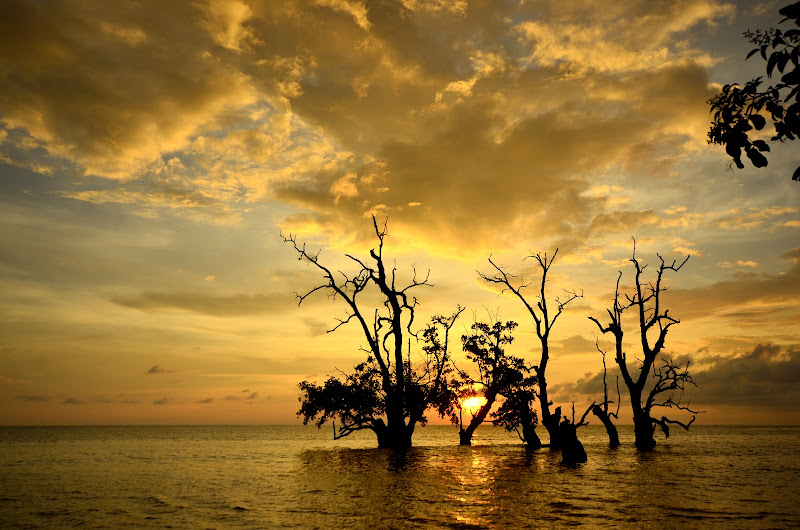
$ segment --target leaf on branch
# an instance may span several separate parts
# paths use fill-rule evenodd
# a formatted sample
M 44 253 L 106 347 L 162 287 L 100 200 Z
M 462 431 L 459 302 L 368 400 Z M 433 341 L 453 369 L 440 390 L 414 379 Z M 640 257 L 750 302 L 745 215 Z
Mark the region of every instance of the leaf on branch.
M 757 130 L 761 130 L 765 126 L 766 122 L 765 118 L 763 116 L 756 114 L 748 116 L 753 125 Z
M 757 140 L 753 141 L 753 146 L 754 146 L 760 151 L 765 152 L 769 152 L 770 148 L 768 144 L 763 140 Z

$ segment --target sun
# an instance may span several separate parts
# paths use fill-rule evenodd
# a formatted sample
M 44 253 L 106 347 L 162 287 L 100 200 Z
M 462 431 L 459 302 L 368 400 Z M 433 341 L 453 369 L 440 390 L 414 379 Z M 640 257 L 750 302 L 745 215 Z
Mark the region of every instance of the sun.
M 486 398 L 482 396 L 472 396 L 461 400 L 461 408 L 468 411 L 473 414 L 477 412 L 480 407 L 486 403 Z

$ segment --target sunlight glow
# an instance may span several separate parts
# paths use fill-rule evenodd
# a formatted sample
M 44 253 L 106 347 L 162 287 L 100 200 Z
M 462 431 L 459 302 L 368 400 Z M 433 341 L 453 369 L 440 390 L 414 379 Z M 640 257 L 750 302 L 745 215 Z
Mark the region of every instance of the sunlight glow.
M 475 414 L 478 410 L 482 406 L 486 403 L 486 398 L 482 396 L 474 396 L 463 399 L 461 402 L 462 409 L 466 410 L 473 414 Z

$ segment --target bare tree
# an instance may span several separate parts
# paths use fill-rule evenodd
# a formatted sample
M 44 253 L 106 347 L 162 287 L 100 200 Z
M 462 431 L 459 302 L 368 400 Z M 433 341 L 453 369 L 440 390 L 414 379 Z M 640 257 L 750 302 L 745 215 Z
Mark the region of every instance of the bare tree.
M 535 259 L 541 270 L 542 274 L 535 307 L 528 301 L 522 292 L 532 284 L 526 283 L 521 283 L 516 287 L 512 282 L 515 276 L 507 272 L 490 258 L 488 260 L 496 272 L 491 276 L 478 272 L 480 276 L 485 282 L 504 286 L 502 292 L 509 291 L 521 301 L 531 316 L 535 324 L 535 330 L 541 345 L 541 356 L 538 364 L 533 367 L 537 378 L 539 390 L 538 394 L 542 412 L 541 421 L 548 432 L 552 449 L 561 449 L 561 439 L 559 435 L 561 418 L 561 408 L 557 407 L 553 412 L 550 408 L 552 404 L 548 396 L 548 386 L 546 374 L 547 367 L 550 356 L 549 340 L 553 327 L 566 306 L 575 299 L 584 296 L 576 291 L 564 291 L 564 299 L 554 298 L 556 309 L 554 313 L 550 313 L 546 294 L 547 274 L 558 253 L 557 248 L 552 257 L 548 258 L 547 254 L 539 253 L 525 257 Z
M 659 254 L 660 265 L 657 271 L 655 283 L 645 283 L 642 277 L 647 265 L 641 264 L 635 256 L 635 241 L 631 260 L 635 269 L 635 283 L 633 294 L 625 294 L 624 300 L 621 299 L 619 285 L 622 273 L 618 275 L 612 309 L 606 309 L 611 322 L 604 326 L 595 317 L 589 317 L 603 333 L 611 333 L 615 339 L 616 362 L 629 392 L 633 415 L 636 447 L 643 451 L 652 450 L 655 445 L 654 432 L 656 424 L 661 427 L 665 435 L 669 437 L 669 424 L 676 424 L 688 430 L 698 412 L 680 404 L 685 384 L 694 384 L 688 372 L 688 362 L 685 368 L 666 359 L 662 359 L 662 364 L 656 368 L 656 362 L 664 347 L 668 329 L 681 321 L 669 315 L 669 310 L 663 308 L 661 296 L 666 289 L 662 284 L 665 271 L 678 272 L 688 260 L 689 256 L 679 264 L 675 261 L 668 265 Z M 630 366 L 623 342 L 623 313 L 630 308 L 634 311 L 639 324 L 637 341 L 641 343 L 642 357 L 638 368 Z M 653 416 L 654 407 L 663 407 L 682 410 L 694 415 L 687 424 L 663 416 L 659 419 Z M 652 375 L 651 388 L 645 389 Z
M 386 223 L 380 228 L 373 215 L 373 224 L 378 243 L 377 249 L 370 250 L 369 259 L 364 260 L 345 254 L 357 266 L 354 275 L 332 270 L 321 262 L 319 252 L 313 254 L 291 234 L 283 240 L 293 246 L 300 260 L 322 272 L 323 282 L 304 294 L 297 294 L 298 306 L 316 291 L 327 292 L 330 297 L 344 301 L 346 312 L 328 332 L 355 321 L 362 331 L 368 346 L 360 348 L 368 355 L 366 362 L 358 365 L 354 374 L 344 376 L 344 380 L 329 378 L 323 386 L 305 381 L 300 384 L 302 405 L 298 415 L 302 415 L 305 423 L 315 419 L 318 427 L 328 419 L 339 418 L 342 425 L 335 437 L 345 436 L 357 430 L 369 429 L 376 433 L 379 447 L 410 448 L 415 425 L 426 422 L 424 413 L 431 405 L 439 409 L 444 394 L 442 390 L 449 358 L 447 352 L 447 334 L 462 310 L 458 309 L 452 316 L 435 318 L 426 332 L 427 346 L 422 369 L 412 366 L 410 355 L 404 359 L 404 343 L 417 335 L 412 331 L 417 301 L 410 291 L 423 286 L 431 286 L 427 276 L 420 281 L 414 272 L 411 282 L 403 287 L 398 287 L 396 266 L 388 270 L 384 260 L 383 249 L 387 234 Z M 383 302 L 373 309 L 361 296 L 365 298 L 375 295 Z M 445 341 L 441 341 L 436 330 L 430 331 L 431 326 L 445 329 Z
M 614 449 L 620 445 L 618 432 L 611 418 L 618 419 L 619 408 L 620 404 L 619 377 L 616 378 L 617 399 L 617 407 L 616 412 L 609 412 L 609 404 L 614 402 L 609 400 L 608 395 L 607 375 L 606 352 L 600 348 L 599 344 L 596 340 L 596 349 L 601 353 L 603 362 L 603 374 L 604 400 L 600 405 L 593 403 L 590 407 L 592 413 L 602 422 L 606 429 L 609 440 L 609 446 Z

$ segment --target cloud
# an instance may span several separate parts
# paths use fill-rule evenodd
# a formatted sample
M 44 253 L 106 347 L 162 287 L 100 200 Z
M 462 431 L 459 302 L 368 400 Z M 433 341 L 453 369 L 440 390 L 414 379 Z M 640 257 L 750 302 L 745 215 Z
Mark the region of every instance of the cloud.
M 220 317 L 231 317 L 279 312 L 296 303 L 293 295 L 280 293 L 221 295 L 215 295 L 196 292 L 159 293 L 151 292 L 147 292 L 134 296 L 123 296 L 112 298 L 112 302 L 118 305 L 147 312 L 186 311 Z
M 194 402 L 200 404 L 205 404 L 212 403 L 214 400 L 214 398 L 210 397 L 196 401 Z
M 704 361 L 703 368 L 694 374 L 694 378 L 699 388 L 695 402 L 706 404 L 740 405 L 762 407 L 791 411 L 794 415 L 800 407 L 800 343 L 786 346 L 765 343 L 756 345 L 753 350 L 742 355 L 731 357 L 713 357 L 709 360 Z M 787 423 L 791 423 L 791 418 L 787 417 Z
M 800 248 L 795 248 L 783 254 L 783 258 L 792 262 L 790 268 L 778 274 L 758 274 L 750 272 L 737 272 L 732 280 L 716 282 L 706 286 L 690 289 L 671 288 L 664 297 L 669 305 L 671 314 L 682 319 L 698 318 L 722 314 L 732 310 L 760 310 L 759 305 L 770 305 L 773 313 L 778 305 L 795 306 L 800 297 Z M 749 266 L 745 261 L 740 266 Z
M 63 404 L 73 405 L 76 404 L 84 404 L 85 402 L 72 397 L 68 397 L 61 402 Z
M 46 401 L 50 401 L 53 397 L 42 395 L 21 395 L 16 397 L 16 399 L 24 401 L 39 402 Z
M 153 405 L 164 405 L 168 404 L 168 398 L 164 397 L 153 401 Z
M 259 393 L 257 391 L 252 393 L 246 398 L 244 399 L 251 400 L 255 399 L 259 397 Z
M 687 387 L 683 402 L 691 402 L 694 407 L 700 408 L 710 405 L 726 405 L 752 407 L 772 410 L 777 409 L 795 414 L 800 408 L 800 388 L 797 384 L 800 380 L 800 343 L 784 346 L 768 343 L 756 344 L 750 351 L 743 354 L 727 355 L 709 355 L 706 349 L 694 354 L 680 356 L 676 360 L 682 363 L 690 362 L 690 372 L 697 387 Z M 602 371 L 588 373 L 574 382 L 552 386 L 553 394 L 564 402 L 579 396 L 586 396 L 590 399 L 601 398 L 603 394 L 603 376 Z M 609 366 L 608 374 L 609 394 L 616 394 L 615 378 L 619 375 L 618 366 Z M 620 382 L 623 403 L 629 402 L 624 384 Z M 787 416 L 786 422 L 791 423 L 792 419 Z
M 175 373 L 175 370 L 170 370 L 162 368 L 160 365 L 154 365 L 154 366 L 150 368 L 147 372 L 144 373 L 152 375 L 159 374 L 164 374 Z

